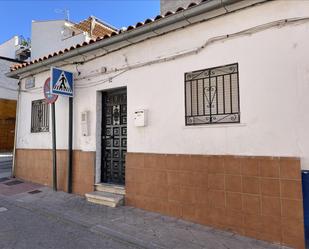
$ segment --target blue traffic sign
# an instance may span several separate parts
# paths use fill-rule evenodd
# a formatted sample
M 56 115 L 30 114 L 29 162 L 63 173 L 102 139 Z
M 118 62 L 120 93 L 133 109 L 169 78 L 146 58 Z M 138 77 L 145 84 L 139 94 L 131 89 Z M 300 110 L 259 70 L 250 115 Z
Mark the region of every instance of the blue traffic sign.
M 60 69 L 52 67 L 51 70 L 51 93 L 54 94 L 66 96 L 71 97 L 73 97 L 73 73 Z

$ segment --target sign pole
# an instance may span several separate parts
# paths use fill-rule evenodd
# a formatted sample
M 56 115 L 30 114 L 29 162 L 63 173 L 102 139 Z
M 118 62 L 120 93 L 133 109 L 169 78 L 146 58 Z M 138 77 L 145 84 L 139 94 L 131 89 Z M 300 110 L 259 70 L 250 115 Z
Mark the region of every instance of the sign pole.
M 73 137 L 73 97 L 69 97 L 69 114 L 68 141 L 68 156 L 67 175 L 67 191 L 68 193 L 72 193 L 72 165 L 73 153 L 72 149 Z
M 53 174 L 52 172 L 53 178 L 53 190 L 56 191 L 57 191 L 57 157 L 56 152 L 57 154 L 56 145 L 56 131 L 55 112 L 55 103 L 58 98 L 58 96 L 51 93 L 50 82 L 52 81 L 48 77 L 44 84 L 44 88 L 43 88 L 45 99 L 48 104 L 51 104 L 52 127 L 52 162 Z
M 56 132 L 55 109 L 55 103 L 54 101 L 51 105 L 52 117 L 52 139 L 53 157 L 53 190 L 56 191 L 57 191 L 57 158 L 56 141 Z
M 59 68 L 51 67 L 51 93 L 54 94 L 69 97 L 69 115 L 68 138 L 68 153 L 67 176 L 67 192 L 72 194 L 72 180 L 73 148 L 72 150 L 73 144 L 73 96 L 74 80 L 73 73 Z

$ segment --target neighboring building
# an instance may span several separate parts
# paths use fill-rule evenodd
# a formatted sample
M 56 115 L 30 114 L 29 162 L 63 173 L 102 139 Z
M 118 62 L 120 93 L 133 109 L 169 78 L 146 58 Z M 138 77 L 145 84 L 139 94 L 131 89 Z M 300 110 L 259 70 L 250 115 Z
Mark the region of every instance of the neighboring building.
M 309 104 L 309 45 L 309 1 L 219 0 L 209 0 L 176 13 L 150 19 L 104 38 L 100 38 L 54 53 L 47 57 L 13 67 L 8 76 L 21 80 L 22 91 L 20 96 L 15 175 L 23 179 L 47 185 L 52 185 L 52 139 L 49 107 L 44 103 L 43 86 L 50 74 L 48 67 L 55 66 L 74 72 L 75 84 L 74 94 L 73 167 L 73 193 L 84 194 L 90 192 L 95 188 L 104 192 L 87 195 L 89 199 L 111 205 L 111 195 L 117 205 L 122 197 L 109 194 L 107 199 L 105 191 L 125 194 L 126 205 L 154 211 L 248 236 L 297 248 L 304 249 L 304 226 L 301 169 L 309 169 L 309 116 L 307 112 Z M 68 99 L 60 96 L 56 103 L 56 118 L 58 158 L 58 188 L 66 191 L 68 134 Z M 30 75 L 35 77 L 36 89 L 25 89 L 25 83 Z
M 184 0 L 161 0 L 160 3 L 160 11 L 163 16 L 166 12 L 171 11 L 175 12 L 178 8 L 187 8 L 190 4 L 194 3 L 198 3 L 200 1 Z
M 25 40 L 22 36 L 15 36 L 13 37 L 7 41 L 1 44 L 0 45 L 0 56 L 2 56 L 8 58 L 15 59 L 20 61 L 24 61 L 28 59 L 30 56 L 30 41 Z
M 18 93 L 18 80 L 8 78 L 4 75 L 9 72 L 11 65 L 25 61 L 30 57 L 30 51 L 32 60 L 33 59 L 47 55 L 55 51 L 70 47 L 80 43 L 87 42 L 92 38 L 97 39 L 95 38 L 109 34 L 116 29 L 95 17 L 92 16 L 87 19 L 79 23 L 75 23 L 64 20 L 48 21 L 32 21 L 32 28 L 31 43 L 21 36 L 15 36 L 0 45 L 0 151 L 12 151 L 14 146 L 14 134 L 15 120 L 16 104 Z M 35 81 L 33 85 L 35 88 Z
M 83 42 L 87 42 L 92 38 L 102 37 L 106 35 L 110 34 L 117 29 L 95 17 L 92 16 L 87 19 L 79 23 L 75 23 L 65 20 L 34 21 L 32 22 L 31 43 L 31 60 L 41 57 L 46 56 L 51 53 L 56 51 L 61 50 L 68 48 L 77 44 L 82 44 Z
M 0 152 L 7 151 L 13 151 L 14 143 L 15 123 L 16 109 L 16 105 L 18 85 L 18 80 L 9 78 L 4 75 L 9 71 L 11 66 L 15 64 L 20 61 L 0 56 Z

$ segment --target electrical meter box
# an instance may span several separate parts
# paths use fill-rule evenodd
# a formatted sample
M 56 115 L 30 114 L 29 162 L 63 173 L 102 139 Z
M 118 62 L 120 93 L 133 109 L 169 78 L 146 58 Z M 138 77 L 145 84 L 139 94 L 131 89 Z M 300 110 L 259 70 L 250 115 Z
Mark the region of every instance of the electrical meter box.
M 81 126 L 82 136 L 89 136 L 89 111 L 84 111 L 83 113 L 82 111 L 81 118 Z
M 137 127 L 143 127 L 147 125 L 147 110 L 143 109 L 139 109 L 141 110 L 136 110 L 134 113 L 134 125 Z

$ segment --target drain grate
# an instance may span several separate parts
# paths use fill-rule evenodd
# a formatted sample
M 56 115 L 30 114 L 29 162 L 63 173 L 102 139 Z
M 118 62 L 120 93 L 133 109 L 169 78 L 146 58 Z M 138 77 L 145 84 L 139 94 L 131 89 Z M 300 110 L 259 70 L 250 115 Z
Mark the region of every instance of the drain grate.
M 0 178 L 0 183 L 6 181 L 10 179 L 6 177 L 4 178 Z
M 35 194 L 43 192 L 39 190 L 38 190 L 34 190 L 27 193 L 31 194 Z
M 13 180 L 15 181 L 11 181 L 6 183 L 3 183 L 8 186 L 11 186 L 23 183 L 24 182 L 17 180 Z

